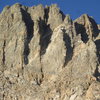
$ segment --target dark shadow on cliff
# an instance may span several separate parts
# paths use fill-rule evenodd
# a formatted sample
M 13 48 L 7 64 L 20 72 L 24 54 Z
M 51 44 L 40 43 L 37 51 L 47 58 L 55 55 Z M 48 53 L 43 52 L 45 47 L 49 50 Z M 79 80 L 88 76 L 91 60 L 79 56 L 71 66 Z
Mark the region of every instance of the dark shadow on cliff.
M 86 32 L 86 30 L 84 26 L 85 25 L 80 24 L 76 22 L 75 21 L 75 26 L 76 32 L 77 34 L 81 34 L 81 38 L 84 43 L 87 43 L 88 39 L 89 40 L 88 36 Z
M 45 21 L 40 18 L 39 22 L 39 26 L 40 40 L 40 48 L 41 46 L 40 54 L 41 56 L 45 54 L 47 48 L 51 41 L 50 38 L 51 40 L 52 31 L 49 25 L 46 24 Z
M 62 11 L 60 11 L 60 12 L 62 16 L 62 20 L 64 21 L 65 17 L 66 17 Z
M 97 52 L 98 60 L 100 64 L 100 39 L 99 39 L 95 41 Z
M 96 40 L 95 42 L 97 50 L 97 55 L 99 63 L 100 65 L 100 39 Z M 97 67 L 95 71 L 94 76 L 96 77 L 97 81 L 99 81 L 100 83 L 100 73 L 98 67 Z
M 93 37 L 96 38 L 98 36 L 99 32 L 97 24 L 93 18 L 91 17 L 89 17 L 89 19 L 92 24 L 93 33 Z
M 24 54 L 23 52 L 24 56 L 24 63 L 27 64 L 28 64 L 28 56 L 30 52 L 29 45 L 30 42 L 33 37 L 34 29 L 33 30 L 34 23 L 29 13 L 23 9 L 21 7 L 22 17 L 22 18 L 25 23 L 27 30 L 27 35 L 24 41 Z
M 48 7 L 46 8 L 44 8 L 45 16 L 44 14 L 45 24 L 47 24 L 49 16 L 49 12 L 50 8 Z
M 45 54 L 46 52 L 46 50 L 51 41 L 51 37 L 53 32 L 52 29 L 51 29 L 49 24 L 47 24 L 48 22 L 49 16 L 49 12 L 50 8 L 48 7 L 44 9 L 45 12 L 44 19 L 43 21 L 40 17 L 39 22 L 39 32 L 41 37 L 40 38 L 40 44 L 41 48 L 40 53 L 41 56 Z M 62 16 L 62 20 L 64 20 L 65 16 L 61 10 L 60 12 Z
M 95 76 L 98 82 L 99 81 L 100 83 L 100 73 L 98 68 L 97 66 L 94 74 L 94 78 Z
M 66 49 L 66 54 L 64 68 L 71 59 L 72 61 L 73 52 L 73 48 L 71 46 L 71 40 L 69 36 L 66 32 L 66 30 L 63 30 L 63 39 L 65 43 Z

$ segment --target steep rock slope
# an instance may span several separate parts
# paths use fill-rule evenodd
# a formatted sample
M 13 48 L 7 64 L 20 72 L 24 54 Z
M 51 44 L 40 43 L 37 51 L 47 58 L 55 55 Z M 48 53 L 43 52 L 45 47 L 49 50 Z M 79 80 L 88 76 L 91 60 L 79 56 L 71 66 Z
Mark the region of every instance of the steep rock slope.
M 46 6 L 45 8 L 41 5 L 30 7 L 23 6 L 20 4 L 16 4 L 14 5 L 5 7 L 0 14 L 0 100 L 100 100 L 100 25 L 97 25 L 94 19 L 86 14 L 83 15 L 76 20 L 72 21 L 69 15 L 64 15 L 56 5 Z

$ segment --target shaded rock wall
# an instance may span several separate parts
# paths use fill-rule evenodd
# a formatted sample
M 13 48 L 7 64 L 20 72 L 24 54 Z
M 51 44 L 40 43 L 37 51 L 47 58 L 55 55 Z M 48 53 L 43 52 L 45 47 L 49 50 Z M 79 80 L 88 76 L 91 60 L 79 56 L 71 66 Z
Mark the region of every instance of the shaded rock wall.
M 94 19 L 86 14 L 83 15 L 76 20 L 72 21 L 69 15 L 65 16 L 56 5 L 52 5 L 48 7 L 48 6 L 44 8 L 42 5 L 31 7 L 22 6 L 21 4 L 17 4 L 5 7 L 0 14 L 0 100 L 99 100 L 100 98 L 100 25 L 97 24 Z

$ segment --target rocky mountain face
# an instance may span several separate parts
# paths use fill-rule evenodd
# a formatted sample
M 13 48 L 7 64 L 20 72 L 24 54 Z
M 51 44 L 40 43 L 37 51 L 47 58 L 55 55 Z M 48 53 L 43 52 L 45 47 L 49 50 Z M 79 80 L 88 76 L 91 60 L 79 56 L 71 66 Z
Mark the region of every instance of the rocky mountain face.
M 86 14 L 83 15 L 76 20 L 72 21 L 69 15 L 64 15 L 56 5 L 46 6 L 45 8 L 41 5 L 30 7 L 23 6 L 19 4 L 14 5 L 5 7 L 0 14 L 0 100 L 100 100 L 100 25 L 96 24 L 95 20 L 91 17 Z

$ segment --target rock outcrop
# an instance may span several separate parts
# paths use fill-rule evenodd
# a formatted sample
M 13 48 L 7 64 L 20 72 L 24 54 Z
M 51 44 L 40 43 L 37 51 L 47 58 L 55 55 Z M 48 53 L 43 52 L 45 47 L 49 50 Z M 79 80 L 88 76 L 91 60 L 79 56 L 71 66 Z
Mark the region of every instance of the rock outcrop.
M 100 25 L 97 24 L 94 19 L 86 14 L 83 15 L 76 20 L 72 21 L 69 15 L 64 15 L 62 11 L 55 5 L 48 6 L 44 7 L 41 5 L 30 7 L 23 6 L 20 4 L 16 4 L 14 5 L 5 7 L 0 14 L 0 100 L 100 100 Z

